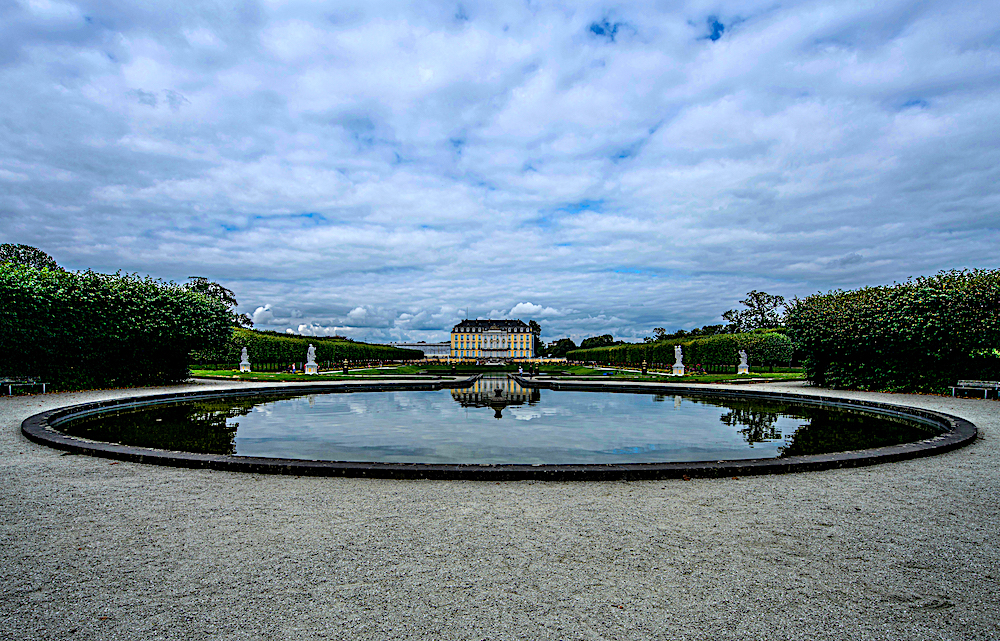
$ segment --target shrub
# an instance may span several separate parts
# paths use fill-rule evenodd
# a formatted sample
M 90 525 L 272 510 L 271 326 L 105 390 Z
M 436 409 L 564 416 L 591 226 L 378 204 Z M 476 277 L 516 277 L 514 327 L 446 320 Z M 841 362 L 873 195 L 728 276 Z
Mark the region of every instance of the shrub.
M 1000 360 L 993 352 L 1000 344 L 1000 270 L 953 270 L 892 285 L 817 294 L 795 302 L 789 313 L 787 325 L 802 359 L 808 378 L 816 384 L 828 386 L 907 391 L 941 391 L 961 378 L 1000 378 Z
M 737 334 L 723 334 L 689 340 L 670 340 L 651 343 L 630 344 L 570 351 L 566 357 L 572 360 L 593 361 L 608 365 L 639 365 L 644 359 L 649 363 L 671 364 L 675 361 L 674 346 L 680 344 L 683 352 L 683 362 L 688 366 L 698 363 L 705 365 L 735 365 L 739 363 L 738 351 L 746 349 L 751 365 L 785 365 L 792 359 L 793 342 L 781 332 L 768 331 Z
M 67 271 L 6 263 L 0 265 L 0 335 L 0 373 L 16 376 L 37 376 L 59 388 L 103 387 L 176 382 L 188 377 L 188 353 L 225 343 L 231 332 L 231 317 L 225 304 L 177 285 L 135 275 Z
M 293 335 L 234 327 L 228 341 L 219 349 L 194 353 L 193 358 L 196 363 L 239 363 L 242 348 L 246 346 L 250 363 L 297 363 L 305 361 L 308 345 L 313 344 L 316 349 L 316 361 L 323 362 L 382 360 L 414 360 L 424 357 L 420 350 L 398 348 L 393 346 L 358 343 L 342 338 Z

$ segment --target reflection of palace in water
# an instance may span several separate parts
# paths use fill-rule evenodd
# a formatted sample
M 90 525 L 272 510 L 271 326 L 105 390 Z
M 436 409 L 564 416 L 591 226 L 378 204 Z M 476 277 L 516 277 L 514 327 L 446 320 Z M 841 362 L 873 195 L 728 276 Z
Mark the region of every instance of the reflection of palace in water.
M 508 406 L 514 405 L 533 404 L 540 400 L 540 391 L 535 388 L 525 388 L 518 384 L 511 378 L 504 376 L 485 376 L 478 379 L 470 386 L 451 390 L 452 398 L 464 407 L 492 408 L 496 419 L 502 418 L 502 410 Z

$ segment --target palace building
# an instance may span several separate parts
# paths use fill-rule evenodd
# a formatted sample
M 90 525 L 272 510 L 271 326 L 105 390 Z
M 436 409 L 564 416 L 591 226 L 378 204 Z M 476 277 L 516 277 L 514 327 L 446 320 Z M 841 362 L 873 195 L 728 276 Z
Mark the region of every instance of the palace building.
M 470 320 L 466 319 L 454 326 L 451 332 L 451 358 L 463 359 L 509 360 L 534 357 L 534 335 L 529 326 L 520 320 Z

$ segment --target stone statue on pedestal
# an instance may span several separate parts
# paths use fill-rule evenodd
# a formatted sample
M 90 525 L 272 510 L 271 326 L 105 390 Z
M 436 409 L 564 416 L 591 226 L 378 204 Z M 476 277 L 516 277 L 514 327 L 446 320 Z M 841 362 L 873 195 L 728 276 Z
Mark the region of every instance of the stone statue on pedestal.
M 318 366 L 315 360 L 316 351 L 313 345 L 309 344 L 307 351 L 307 361 L 304 368 L 305 374 L 318 374 Z
M 675 358 L 675 363 L 672 368 L 672 375 L 677 376 L 684 376 L 685 370 L 683 363 L 683 352 L 680 344 L 674 346 Z
M 740 362 L 738 366 L 738 374 L 749 374 L 748 360 L 748 356 L 745 350 L 740 350 L 739 352 Z
M 251 372 L 251 365 L 248 359 L 248 351 L 246 347 L 242 347 L 241 353 L 240 372 Z

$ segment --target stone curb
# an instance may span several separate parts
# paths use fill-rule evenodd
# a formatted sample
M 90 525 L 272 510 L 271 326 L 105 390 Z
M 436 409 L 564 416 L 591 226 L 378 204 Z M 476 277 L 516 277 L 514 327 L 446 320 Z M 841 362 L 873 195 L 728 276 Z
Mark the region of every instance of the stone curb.
M 318 461 L 189 453 L 128 446 L 73 437 L 54 429 L 62 422 L 104 411 L 188 400 L 311 392 L 418 390 L 432 390 L 465 386 L 466 380 L 419 383 L 409 382 L 352 383 L 257 387 L 205 392 L 176 393 L 100 401 L 59 408 L 34 415 L 22 421 L 22 433 L 33 442 L 72 452 L 139 463 L 240 472 L 312 476 L 370 477 L 374 478 L 503 481 L 524 480 L 579 481 L 640 480 L 693 477 L 726 477 L 811 471 L 866 466 L 939 454 L 968 445 L 977 438 L 976 425 L 960 417 L 918 408 L 829 396 L 710 388 L 658 383 L 575 382 L 563 380 L 534 380 L 512 376 L 522 386 L 567 390 L 636 393 L 687 393 L 693 395 L 780 401 L 868 410 L 878 414 L 906 418 L 941 427 L 945 432 L 930 439 L 880 448 L 784 458 L 669 463 L 550 465 L 381 463 Z

